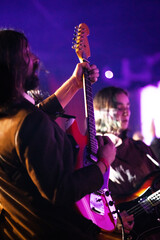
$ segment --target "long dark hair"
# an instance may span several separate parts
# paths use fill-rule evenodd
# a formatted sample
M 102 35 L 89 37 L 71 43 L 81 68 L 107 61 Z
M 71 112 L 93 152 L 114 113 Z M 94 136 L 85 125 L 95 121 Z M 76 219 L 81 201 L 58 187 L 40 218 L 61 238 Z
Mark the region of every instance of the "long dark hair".
M 0 29 L 0 105 L 2 106 L 11 102 L 11 101 L 18 100 L 21 96 L 21 91 L 23 87 L 27 72 L 27 64 L 24 59 L 24 58 L 23 52 L 25 47 L 26 49 L 28 45 L 28 41 L 24 34 L 21 32 L 16 31 L 11 29 Z

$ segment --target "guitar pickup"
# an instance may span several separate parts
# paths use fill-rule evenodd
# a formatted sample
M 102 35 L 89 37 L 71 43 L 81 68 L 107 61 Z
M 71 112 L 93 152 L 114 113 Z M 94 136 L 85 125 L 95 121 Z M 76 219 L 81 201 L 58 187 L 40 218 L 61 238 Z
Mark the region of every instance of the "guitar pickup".
M 105 213 L 103 201 L 101 197 L 101 195 L 95 193 L 91 193 L 90 196 L 90 208 L 97 213 L 101 215 L 104 215 Z

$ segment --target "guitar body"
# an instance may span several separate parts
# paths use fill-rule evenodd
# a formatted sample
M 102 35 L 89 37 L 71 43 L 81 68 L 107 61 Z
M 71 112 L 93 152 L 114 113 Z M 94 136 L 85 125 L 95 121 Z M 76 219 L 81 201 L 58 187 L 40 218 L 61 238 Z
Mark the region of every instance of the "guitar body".
M 106 196 L 105 192 L 109 193 L 107 190 L 98 196 L 101 199 L 97 201 L 101 201 L 102 206 L 103 204 L 103 211 L 104 211 L 103 215 L 97 212 L 91 208 L 91 200 L 92 194 L 89 194 L 84 197 L 78 201 L 76 202 L 76 206 L 79 212 L 86 218 L 91 220 L 98 226 L 102 229 L 106 231 L 112 231 L 115 229 L 117 221 L 117 214 L 112 213 L 116 210 L 114 205 L 110 206 L 110 202 L 113 202 L 111 197 L 108 193 L 107 195 L 109 196 Z M 88 157 L 87 150 L 88 140 L 87 136 L 83 136 L 80 132 L 77 123 L 75 119 L 70 119 L 67 121 L 66 130 L 67 134 L 71 134 L 74 138 L 79 147 L 79 150 L 76 162 L 76 164 L 75 168 L 78 169 L 84 167 L 88 164 Z
M 136 192 L 129 196 L 124 199 L 119 199 L 117 207 L 120 211 L 126 210 L 128 214 L 134 214 L 135 223 L 133 229 L 129 235 L 128 234 L 128 239 L 137 240 L 145 239 L 146 237 L 156 233 L 157 232 L 159 233 L 158 238 L 155 239 L 160 239 L 160 190 L 157 190 L 156 190 L 154 185 L 156 185 L 156 188 L 159 189 L 160 185 L 160 175 L 155 174 L 155 175 L 149 177 L 141 186 L 141 188 L 136 191 Z
M 160 188 L 160 172 L 159 172 L 148 175 L 137 190 L 133 193 L 129 195 L 122 198 L 119 198 L 116 202 L 116 206 L 120 211 L 121 212 L 125 210 L 129 215 L 133 214 L 134 216 L 134 221 L 135 223 L 133 228 L 130 234 L 126 235 L 124 239 L 127 240 L 145 240 L 146 238 L 156 234 L 156 238 L 152 238 L 155 240 L 159 240 L 160 238 L 160 190 L 156 190 Z M 115 231 L 108 233 L 106 233 L 102 239 L 103 240 L 107 239 L 108 240 L 121 240 L 122 238 L 122 231 L 117 229 Z
M 129 202 L 134 202 L 135 199 L 135 203 L 136 202 L 138 198 L 144 196 L 148 189 L 150 188 L 150 192 L 152 190 L 153 192 L 159 189 L 160 187 L 159 183 L 155 181 L 160 181 L 158 180 L 157 180 L 159 176 L 160 178 L 160 172 L 158 172 L 156 173 L 150 174 L 147 176 L 146 177 L 141 183 L 137 189 L 132 193 L 124 197 L 119 197 L 118 201 L 117 199 L 116 201 L 116 205 L 120 206 L 120 204 L 126 202 L 126 203 Z M 148 194 L 150 193 L 146 194 L 146 195 L 150 195 Z M 155 184 L 155 188 L 154 186 Z

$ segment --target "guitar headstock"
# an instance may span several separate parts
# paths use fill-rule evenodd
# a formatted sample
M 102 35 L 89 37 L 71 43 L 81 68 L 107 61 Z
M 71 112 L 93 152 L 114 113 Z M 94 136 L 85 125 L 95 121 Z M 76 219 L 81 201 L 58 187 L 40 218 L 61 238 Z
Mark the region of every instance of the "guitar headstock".
M 74 40 L 72 48 L 76 50 L 75 51 L 80 61 L 80 62 L 87 61 L 90 56 L 90 49 L 87 36 L 89 35 L 89 30 L 88 26 L 84 23 L 83 23 L 79 24 L 79 25 L 75 27 L 75 33 Z

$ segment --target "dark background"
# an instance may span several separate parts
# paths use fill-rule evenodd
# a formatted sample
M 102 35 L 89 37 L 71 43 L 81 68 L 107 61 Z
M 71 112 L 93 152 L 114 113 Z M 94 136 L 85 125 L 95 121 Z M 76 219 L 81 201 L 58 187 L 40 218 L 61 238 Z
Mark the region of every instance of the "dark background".
M 98 90 L 109 85 L 115 85 L 123 87 L 129 91 L 131 99 L 132 113 L 131 122 L 132 130 L 136 130 L 140 129 L 139 95 L 141 88 L 149 84 L 156 85 L 160 78 L 160 0 L 77 0 L 73 1 L 57 0 L 0 0 L 0 27 L 8 27 L 24 31 L 29 40 L 33 52 L 39 56 L 41 60 L 41 64 L 48 72 L 41 71 L 40 75 L 42 88 L 50 93 L 57 89 L 72 73 L 76 64 L 78 59 L 73 49 L 71 48 L 74 28 L 78 24 L 83 22 L 87 24 L 90 30 L 89 40 L 91 52 L 90 62 L 96 64 L 100 70 L 100 77 L 98 82 L 93 87 L 93 95 Z M 81 108 L 83 104 L 80 94 L 72 100 L 72 110 L 68 106 L 68 111 L 76 110 L 76 115 L 81 116 L 82 114 Z M 114 77 L 111 81 L 104 78 L 104 71 L 108 69 L 113 70 Z M 81 106 L 77 109 L 77 97 Z

